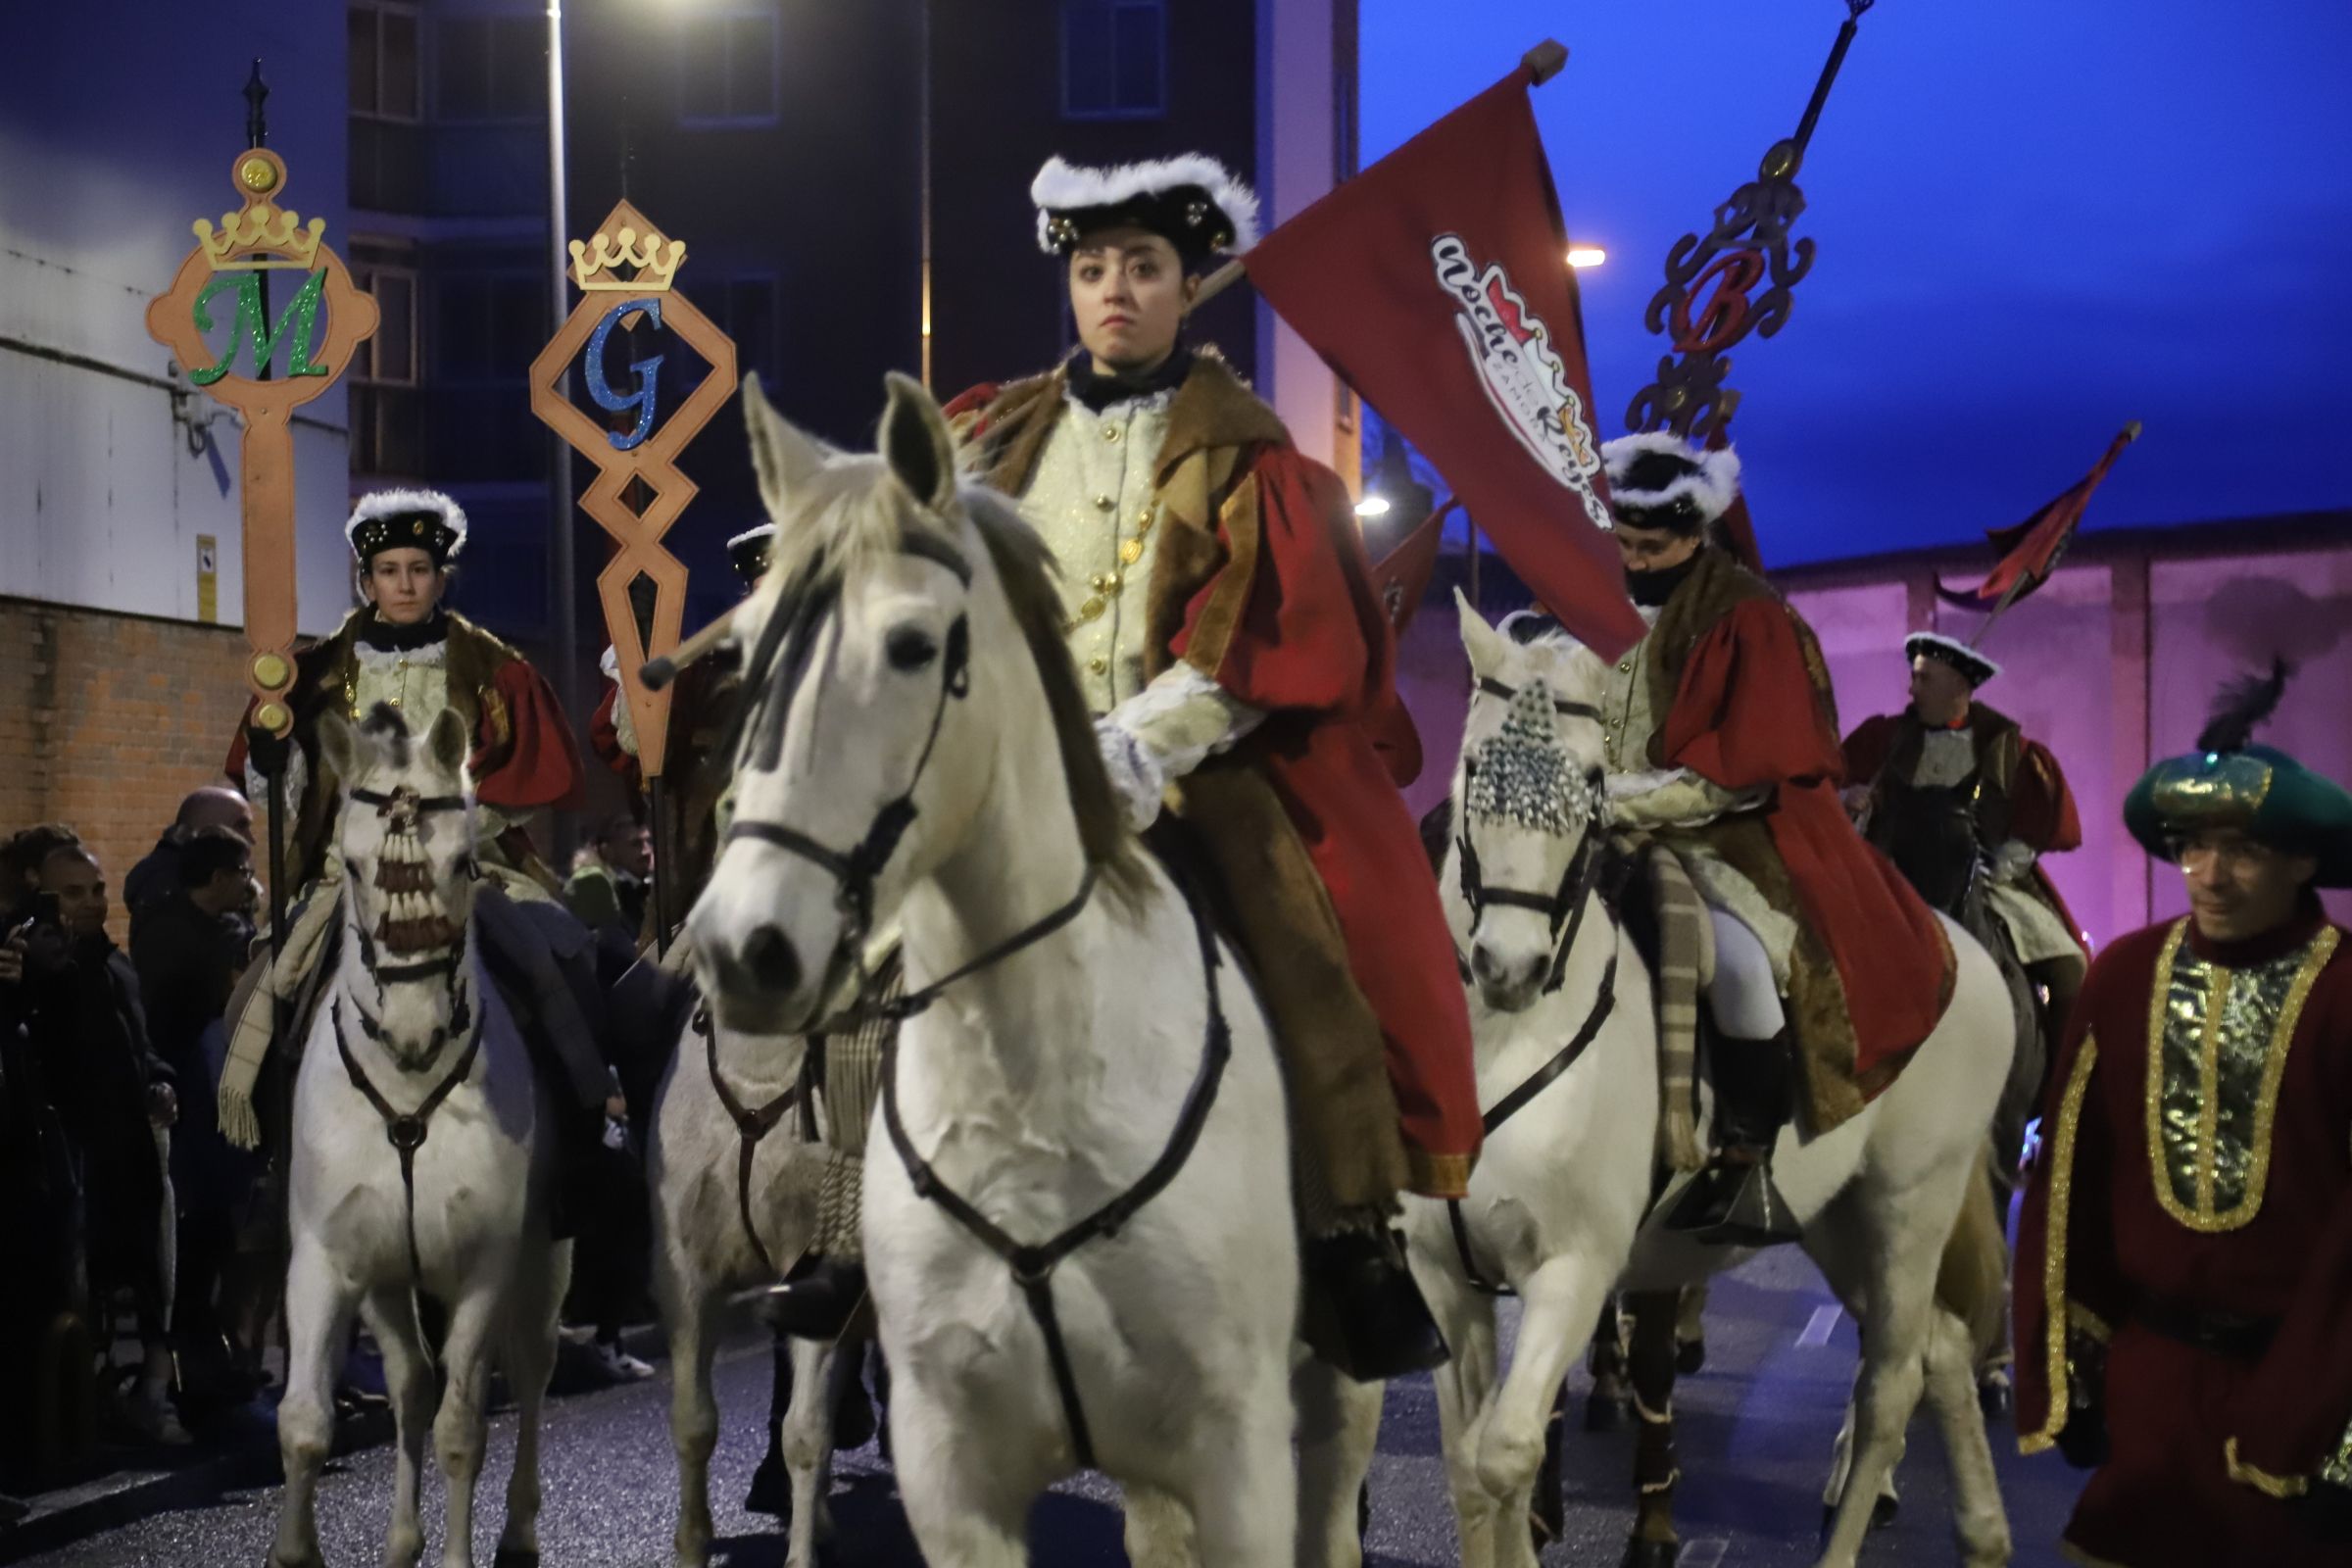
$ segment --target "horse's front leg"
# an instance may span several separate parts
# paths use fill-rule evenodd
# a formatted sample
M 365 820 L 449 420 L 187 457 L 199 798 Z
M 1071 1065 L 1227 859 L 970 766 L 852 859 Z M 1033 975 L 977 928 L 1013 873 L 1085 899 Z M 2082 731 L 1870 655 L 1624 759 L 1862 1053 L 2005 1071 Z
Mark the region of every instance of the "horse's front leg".
M 297 1225 L 285 1294 L 288 1345 L 285 1392 L 279 1407 L 277 1425 L 285 1482 L 277 1530 L 269 1561 L 271 1568 L 319 1568 L 323 1561 L 317 1533 L 316 1498 L 318 1476 L 331 1447 L 334 1421 L 332 1394 L 359 1298 L 318 1240 L 304 1234 Z
M 1497 1360 L 1494 1315 L 1491 1302 L 1444 1268 L 1424 1267 L 1415 1272 L 1450 1350 L 1449 1360 L 1433 1373 L 1447 1482 L 1456 1513 L 1459 1559 L 1463 1568 L 1494 1568 L 1496 1509 L 1479 1479 L 1476 1458 L 1483 1418 L 1495 1384 Z
M 539 1560 L 538 1523 L 541 1506 L 540 1454 L 542 1410 L 558 1352 L 559 1312 L 569 1283 L 571 1244 L 567 1242 L 527 1244 L 503 1319 L 503 1363 L 516 1408 L 516 1444 L 507 1495 L 507 1514 L 496 1556 L 498 1568 L 534 1568 Z
M 923 1560 L 935 1568 L 1027 1568 L 1025 1530 L 1029 1502 L 1046 1477 L 1027 1476 L 1015 1461 L 1026 1457 L 1038 1437 L 1026 1407 L 1006 1412 L 1002 1423 L 957 1398 L 958 1390 L 942 1391 L 917 1358 L 903 1358 L 893 1387 L 889 1416 L 893 1459 L 907 1519 Z M 995 1444 L 973 1441 L 968 1435 L 995 1431 Z
M 1299 1485 L 1297 1563 L 1302 1568 L 1360 1568 L 1363 1558 L 1358 1513 L 1377 1445 L 1385 1385 L 1358 1383 L 1318 1359 L 1309 1358 L 1298 1367 L 1293 1377 L 1299 1455 Z
M 1523 1568 L 1536 1568 L 1535 1548 L 1528 1522 L 1535 1482 L 1543 1461 L 1549 1418 L 1570 1363 L 1589 1343 L 1603 1298 L 1616 1273 L 1593 1258 L 1565 1254 L 1545 1260 L 1519 1287 L 1524 1308 L 1515 1352 L 1479 1433 L 1475 1460 L 1479 1481 L 1498 1509 L 1495 1560 Z
M 678 1515 L 673 1537 L 673 1568 L 702 1568 L 708 1561 L 714 1531 L 709 1497 L 709 1467 L 718 1433 L 718 1415 L 711 1386 L 714 1342 L 711 1330 L 712 1303 L 710 1292 L 692 1262 L 677 1253 L 680 1243 L 673 1235 L 661 1247 L 657 1289 L 669 1345 L 672 1391 L 669 1422 L 679 1478 Z
M 1188 1498 L 1199 1564 L 1210 1568 L 1288 1568 L 1298 1547 L 1298 1477 L 1291 1451 L 1294 1416 L 1287 1367 L 1278 1361 L 1264 1369 L 1256 1386 L 1235 1391 L 1236 1407 L 1228 1417 L 1197 1426 Z
M 363 1315 L 380 1349 L 396 1424 L 394 1495 L 384 1559 L 387 1568 L 412 1568 L 420 1560 L 424 1543 L 419 1513 L 419 1489 L 427 1437 L 432 1426 L 435 1390 L 431 1352 L 419 1329 L 415 1297 L 406 1286 L 381 1286 L 369 1292 L 363 1305 Z
M 442 1348 L 446 1384 L 434 1427 L 435 1453 L 448 1492 L 442 1568 L 473 1568 L 472 1521 L 475 1493 L 486 1444 L 486 1411 L 491 1356 L 502 1298 L 509 1282 L 502 1276 L 470 1284 L 454 1305 Z
M 792 1511 L 788 1529 L 787 1568 L 813 1568 L 823 1517 L 833 1446 L 833 1427 L 839 1404 L 837 1375 L 857 1376 L 856 1345 L 846 1356 L 837 1344 L 796 1339 L 791 1342 L 792 1396 L 780 1427 L 780 1445 L 791 1486 Z

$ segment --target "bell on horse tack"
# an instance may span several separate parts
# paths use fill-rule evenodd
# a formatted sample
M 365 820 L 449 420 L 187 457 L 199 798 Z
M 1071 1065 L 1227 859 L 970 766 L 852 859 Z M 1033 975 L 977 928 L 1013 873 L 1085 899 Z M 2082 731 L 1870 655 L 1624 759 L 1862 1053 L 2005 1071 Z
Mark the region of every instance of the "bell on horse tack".
M 1664 1222 L 1667 1230 L 1688 1233 L 1705 1245 L 1766 1247 L 1799 1240 L 1801 1232 L 1772 1177 L 1772 1151 L 1793 1111 L 1793 1066 L 1787 1032 L 1767 1041 L 1714 1040 L 1711 1076 L 1716 1089 L 1717 1152 L 1712 1162 L 1693 1179 Z

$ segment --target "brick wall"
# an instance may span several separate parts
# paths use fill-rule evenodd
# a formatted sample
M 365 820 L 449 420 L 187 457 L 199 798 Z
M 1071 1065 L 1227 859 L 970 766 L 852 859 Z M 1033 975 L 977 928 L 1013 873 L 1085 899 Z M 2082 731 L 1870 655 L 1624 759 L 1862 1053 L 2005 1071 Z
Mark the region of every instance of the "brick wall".
M 220 763 L 245 703 L 242 631 L 0 597 L 0 836 L 37 821 L 66 821 L 93 846 L 118 896 L 115 934 L 124 936 L 118 899 L 122 880 L 172 819 L 181 798 L 192 788 L 220 781 Z

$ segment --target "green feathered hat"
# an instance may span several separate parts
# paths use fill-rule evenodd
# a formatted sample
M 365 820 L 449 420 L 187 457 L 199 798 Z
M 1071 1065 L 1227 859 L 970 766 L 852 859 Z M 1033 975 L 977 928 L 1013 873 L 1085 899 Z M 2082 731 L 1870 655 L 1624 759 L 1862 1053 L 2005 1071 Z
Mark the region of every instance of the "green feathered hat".
M 2126 826 L 2150 855 L 2167 861 L 2176 859 L 2175 842 L 2203 828 L 2235 827 L 2262 844 L 2290 855 L 2315 857 L 2319 862 L 2316 884 L 2331 888 L 2352 887 L 2352 793 L 2273 747 L 2250 744 L 2251 732 L 2276 710 L 2289 673 L 2281 661 L 2266 677 L 2252 677 L 2226 689 L 2193 753 L 2157 762 L 2137 783 L 2124 805 Z

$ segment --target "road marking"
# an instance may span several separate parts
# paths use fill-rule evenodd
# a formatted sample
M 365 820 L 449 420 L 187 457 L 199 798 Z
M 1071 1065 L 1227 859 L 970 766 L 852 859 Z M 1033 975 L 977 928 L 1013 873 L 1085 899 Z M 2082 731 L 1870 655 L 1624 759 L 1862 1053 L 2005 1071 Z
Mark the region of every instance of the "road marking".
M 1815 1309 L 1795 1343 L 1798 1348 L 1817 1348 L 1825 1347 L 1841 1316 L 1841 1308 L 1836 1304 L 1826 1304 Z
M 1710 1538 L 1686 1543 L 1678 1556 L 1678 1568 L 1719 1568 L 1728 1550 L 1728 1538 Z

